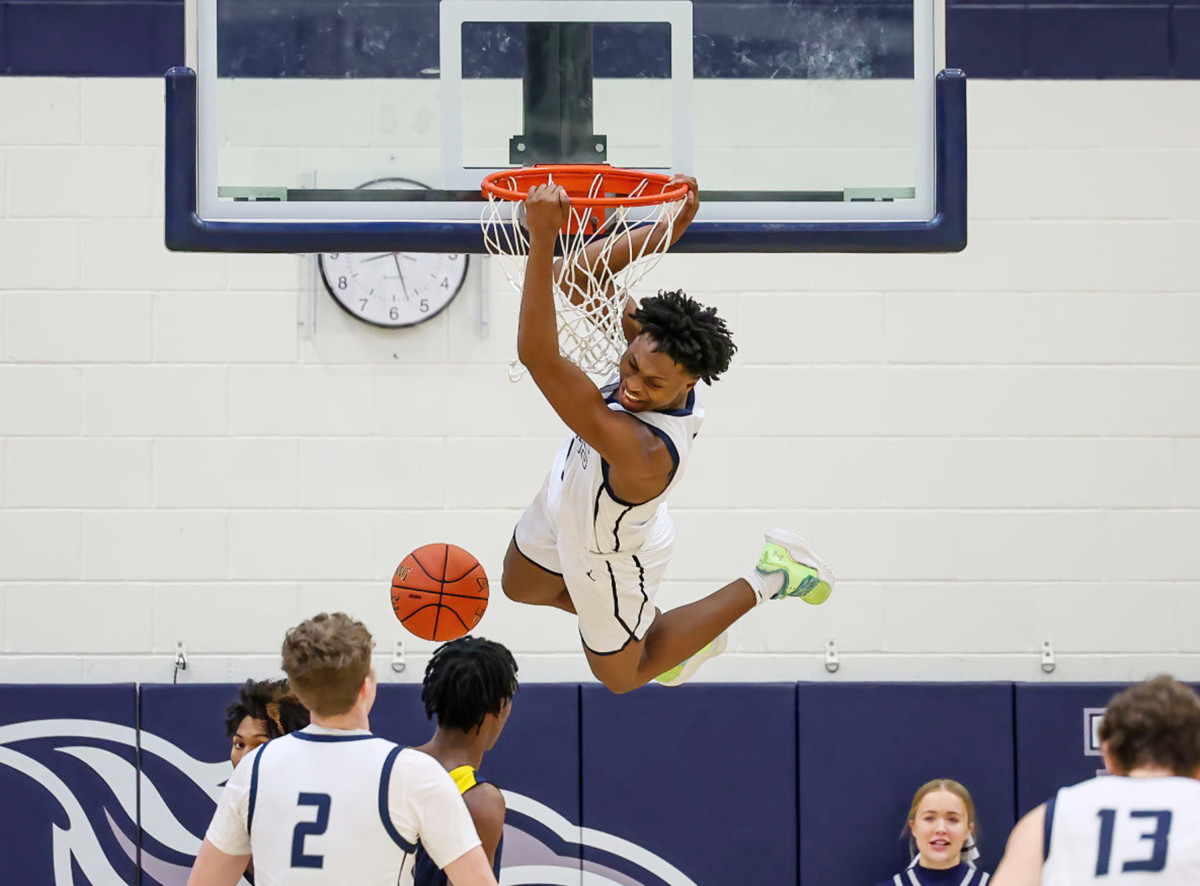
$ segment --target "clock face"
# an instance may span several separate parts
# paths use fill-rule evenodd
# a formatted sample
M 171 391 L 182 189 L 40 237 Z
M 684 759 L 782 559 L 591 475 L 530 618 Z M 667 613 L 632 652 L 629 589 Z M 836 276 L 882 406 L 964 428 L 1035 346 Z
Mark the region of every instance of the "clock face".
M 360 320 L 383 327 L 399 327 L 410 326 L 432 318 L 449 304 L 464 283 L 469 258 L 464 254 L 403 253 L 328 253 L 319 256 L 319 265 L 325 286 L 341 307 Z
M 318 264 L 325 287 L 341 307 L 356 318 L 377 326 L 392 328 L 411 326 L 432 318 L 447 306 L 462 287 L 468 267 L 468 255 L 462 254 L 388 253 L 325 253 L 318 256 Z M 360 189 L 428 189 L 424 184 L 403 178 L 384 178 L 363 184 Z

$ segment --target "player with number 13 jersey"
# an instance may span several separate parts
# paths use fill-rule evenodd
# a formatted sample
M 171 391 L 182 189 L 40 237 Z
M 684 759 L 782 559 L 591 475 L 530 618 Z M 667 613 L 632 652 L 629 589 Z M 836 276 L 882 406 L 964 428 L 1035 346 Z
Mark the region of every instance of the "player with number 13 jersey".
M 991 886 L 1083 886 L 1089 884 L 1164 886 L 1198 886 L 1200 882 L 1200 716 L 1200 699 L 1188 686 L 1164 676 L 1125 689 L 1110 702 L 1100 726 L 1101 750 L 1109 773 L 1058 791 L 1054 797 L 1025 816 L 1014 829 Z

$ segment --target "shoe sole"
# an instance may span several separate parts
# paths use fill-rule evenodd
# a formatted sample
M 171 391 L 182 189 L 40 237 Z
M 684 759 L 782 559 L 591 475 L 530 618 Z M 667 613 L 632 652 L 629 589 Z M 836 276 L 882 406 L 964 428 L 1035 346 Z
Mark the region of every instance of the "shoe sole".
M 799 552 L 804 559 L 798 559 L 793 555 L 794 560 L 817 570 L 819 578 L 828 585 L 832 592 L 836 578 L 831 568 L 815 552 L 805 538 L 787 530 L 778 528 L 773 528 L 766 533 L 765 537 L 767 541 L 781 546 L 790 551 Z
M 702 655 L 698 653 L 692 656 L 684 663 L 683 668 L 678 676 L 669 681 L 656 681 L 661 685 L 669 687 L 679 686 L 689 681 L 703 663 L 723 653 L 727 645 L 727 632 L 723 632 L 713 640 L 707 652 Z

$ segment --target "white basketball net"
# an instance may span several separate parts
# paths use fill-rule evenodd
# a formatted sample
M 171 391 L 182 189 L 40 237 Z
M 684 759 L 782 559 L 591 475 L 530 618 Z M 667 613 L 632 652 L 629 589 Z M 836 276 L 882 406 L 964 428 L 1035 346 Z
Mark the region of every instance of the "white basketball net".
M 567 230 L 559 233 L 557 254 L 563 259 L 553 281 L 561 353 L 591 376 L 608 377 L 627 347 L 621 321 L 628 293 L 658 262 L 671 243 L 674 221 L 685 200 L 680 200 L 644 206 L 622 206 L 597 210 L 572 204 Z M 529 243 L 528 232 L 524 224 L 524 203 L 506 200 L 490 193 L 481 220 L 486 249 L 498 258 L 507 279 L 517 293 L 522 294 Z M 613 273 L 608 262 L 614 249 L 637 228 L 662 223 L 665 236 L 647 236 L 627 266 Z M 518 381 L 525 369 L 515 358 L 509 368 L 511 380 Z M 596 176 L 588 196 L 602 196 L 603 175 Z M 595 211 L 602 221 L 597 230 L 586 231 Z M 599 251 L 589 259 L 587 246 L 600 243 Z M 646 189 L 646 180 L 630 196 L 636 197 Z M 519 190 L 515 182 L 498 182 L 511 190 Z M 578 268 L 585 273 L 571 273 Z

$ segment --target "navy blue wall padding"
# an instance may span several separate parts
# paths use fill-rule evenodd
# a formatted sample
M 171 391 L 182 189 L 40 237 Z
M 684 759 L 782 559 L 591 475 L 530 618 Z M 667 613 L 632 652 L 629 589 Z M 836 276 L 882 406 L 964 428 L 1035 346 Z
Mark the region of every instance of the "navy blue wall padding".
M 915 789 L 933 778 L 946 777 L 961 781 L 974 797 L 982 837 L 980 865 L 990 872 L 998 862 L 1014 819 L 1014 763 L 1012 717 L 1012 684 L 800 684 L 798 692 L 799 728 L 800 886 L 870 886 L 898 871 L 909 860 L 900 836 Z
M 167 68 L 184 61 L 184 24 L 183 3 L 172 0 L 124 0 L 110 3 L 78 2 L 71 0 L 36 0 L 32 2 L 7 2 L 0 39 L 5 45 L 4 71 L 17 74 L 51 76 L 136 76 L 159 75 Z
M 1173 74 L 1178 77 L 1200 78 L 1200 5 L 1183 6 L 1172 6 L 1171 29 L 1172 44 L 1171 51 Z
M 1025 57 L 1026 27 L 1026 9 L 1020 5 L 998 6 L 948 2 L 946 6 L 946 50 L 948 62 L 967 72 L 971 78 L 998 78 L 1022 76 L 1027 68 Z
M 521 687 L 513 704 L 513 712 L 497 745 L 484 759 L 483 776 L 501 788 L 515 791 L 551 806 L 577 824 L 579 811 L 579 687 L 575 684 L 529 684 Z M 372 729 L 375 734 L 404 745 L 422 745 L 432 737 L 435 725 L 426 718 L 418 684 L 380 686 L 378 699 L 371 715 Z
M 0 685 L 0 840 L 0 879 L 5 883 L 37 884 L 49 882 L 53 868 L 52 823 L 62 829 L 77 828 L 76 838 L 91 829 L 110 865 L 124 883 L 136 883 L 137 821 L 122 808 L 118 795 L 132 796 L 136 788 L 136 689 L 135 685 L 75 686 Z M 112 785 L 81 757 L 93 756 L 114 766 L 114 779 Z
M 229 759 L 231 740 L 226 734 L 225 719 L 227 708 L 238 699 L 240 684 L 148 685 L 141 686 L 139 703 L 141 728 L 146 732 L 170 742 L 196 760 L 211 763 Z M 144 750 L 142 756 L 142 769 L 147 779 L 164 798 L 169 798 L 172 813 L 192 834 L 203 835 L 214 813 L 213 801 L 170 761 Z M 190 859 L 157 841 L 151 832 L 144 835 L 146 855 L 169 864 L 190 865 Z
M 1126 686 L 1117 684 L 1017 684 L 1015 690 L 1016 744 L 1020 752 L 1017 771 L 1017 814 L 1022 815 L 1048 799 L 1061 787 L 1077 783 L 1095 776 L 1104 766 L 1102 757 L 1085 754 L 1085 743 L 1090 738 L 1085 729 L 1085 709 L 1103 709 L 1115 694 Z
M 620 697 L 595 684 L 582 687 L 583 825 L 613 834 L 650 849 L 702 886 L 794 883 L 796 875 L 795 737 L 795 684 L 760 685 L 700 684 L 671 689 L 653 686 Z M 584 860 L 610 864 L 612 855 L 585 847 Z M 642 886 L 659 886 L 660 880 L 643 874 Z
M 515 792 L 553 810 L 573 825 L 565 835 L 553 831 L 541 817 L 524 814 L 513 807 L 505 820 L 525 836 L 506 835 L 502 861 L 506 865 L 545 863 L 549 854 L 558 857 L 557 867 L 579 867 L 580 780 L 579 687 L 575 684 L 528 684 L 521 687 L 513 704 L 513 712 L 496 746 L 485 756 L 481 776 L 503 790 Z M 415 684 L 381 685 L 371 719 L 373 733 L 406 746 L 420 746 L 431 738 L 436 725 L 427 719 L 420 699 L 421 687 Z
M 1039 9 L 1037 13 L 1037 27 L 1030 30 L 1027 47 L 1028 74 L 1033 77 L 1085 78 L 1167 77 L 1170 73 L 1169 5 L 1139 4 L 1130 6 L 1094 7 L 1066 5 Z

